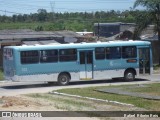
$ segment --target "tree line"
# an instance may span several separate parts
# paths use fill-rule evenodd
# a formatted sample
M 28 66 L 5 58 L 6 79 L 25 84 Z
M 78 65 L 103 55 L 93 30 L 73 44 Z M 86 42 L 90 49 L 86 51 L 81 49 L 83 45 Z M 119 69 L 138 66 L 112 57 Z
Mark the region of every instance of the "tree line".
M 136 8 L 138 6 L 143 6 L 145 10 L 136 10 L 131 8 L 130 10 L 122 11 L 116 11 L 112 10 L 108 11 L 86 12 L 70 12 L 72 13 L 67 12 L 61 13 L 57 13 L 47 12 L 47 10 L 43 9 L 39 9 L 38 8 L 37 13 L 29 14 L 21 14 L 10 16 L 0 16 L 0 24 L 2 25 L 5 23 L 36 23 L 38 22 L 43 23 L 48 22 L 52 24 L 46 25 L 39 25 L 34 29 L 37 30 L 67 30 L 78 31 L 82 31 L 85 29 L 88 31 L 93 31 L 93 24 L 99 22 L 118 22 L 135 23 L 138 25 L 137 26 L 134 33 L 134 38 L 136 39 L 147 26 L 151 24 L 155 25 L 155 30 L 158 34 L 158 38 L 160 41 L 160 0 L 136 0 L 134 4 L 133 8 Z
M 116 11 L 112 10 L 105 12 L 107 11 L 93 12 L 70 12 L 72 13 L 67 12 L 61 13 L 57 13 L 47 12 L 47 10 L 43 9 L 39 9 L 38 8 L 37 13 L 29 14 L 17 14 L 10 16 L 1 15 L 0 17 L 0 21 L 1 23 L 8 22 L 54 22 L 58 20 L 81 20 L 86 21 L 84 20 L 94 21 L 92 20 L 99 21 L 104 21 L 106 20 L 111 22 L 113 21 L 117 21 L 119 20 L 129 22 L 134 22 L 134 19 L 136 14 L 142 12 L 140 11 L 134 11 L 130 10 L 122 11 Z
M 15 23 L 13 24 L 20 23 L 37 23 L 37 22 L 41 23 L 45 23 L 47 22 L 51 24 L 49 26 L 39 25 L 34 29 L 37 30 L 65 30 L 82 31 L 85 29 L 88 31 L 93 31 L 93 24 L 99 22 L 117 22 L 134 23 L 139 15 L 144 13 L 146 11 L 133 10 L 119 11 L 109 10 L 111 11 L 106 11 L 88 12 L 70 12 L 72 13 L 67 12 L 61 13 L 57 13 L 47 12 L 47 10 L 43 9 L 39 9 L 38 8 L 37 13 L 29 14 L 17 14 L 10 16 L 1 15 L 0 18 L 0 24 L 9 23 Z

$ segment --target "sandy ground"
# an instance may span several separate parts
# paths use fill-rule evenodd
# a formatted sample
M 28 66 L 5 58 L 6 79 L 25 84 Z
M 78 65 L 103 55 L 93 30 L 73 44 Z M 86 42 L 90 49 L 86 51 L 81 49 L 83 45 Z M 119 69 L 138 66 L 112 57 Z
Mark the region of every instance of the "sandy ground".
M 0 110 L 7 111 L 66 111 L 63 109 L 58 109 L 56 106 L 56 104 L 60 104 L 55 102 L 57 101 L 52 101 L 44 99 L 28 97 L 23 95 L 19 96 L 6 96 L 8 97 L 2 96 L 0 99 Z M 112 111 L 110 110 L 116 111 L 121 110 L 128 111 L 132 111 L 145 110 L 140 108 L 134 107 L 123 106 L 117 105 L 104 103 L 100 104 L 97 102 L 93 101 L 79 100 L 75 98 L 70 98 L 66 97 L 65 99 L 67 100 L 72 99 L 70 100 L 86 101 L 86 104 L 90 105 L 90 104 L 94 105 L 95 109 L 94 107 L 93 110 L 101 110 Z M 117 118 L 119 117 L 113 118 L 107 118 L 89 117 L 56 117 L 52 118 L 48 117 L 46 118 L 24 118 L 22 119 L 25 120 L 82 120 L 80 119 L 87 120 L 143 120 L 150 120 L 151 118 Z M 21 120 L 22 118 L 11 118 L 13 119 L 5 118 L 0 118 L 0 120 Z M 157 120 L 157 118 L 153 118 L 151 119 L 153 120 Z M 58 97 L 61 98 L 65 96 L 63 96 Z M 91 110 L 90 108 L 87 109 Z
M 52 101 L 41 98 L 34 98 L 23 96 L 6 96 L 8 97 L 2 96 L 1 98 L 0 109 L 2 110 L 11 111 L 15 111 L 15 110 L 19 111 L 23 110 L 24 111 L 57 111 L 63 111 L 63 109 L 57 109 L 58 104 L 61 104 L 56 102 L 58 101 Z M 86 108 L 84 107 L 81 109 L 90 110 L 90 109 L 97 110 L 116 110 L 145 110 L 140 108 L 132 107 L 128 108 L 128 106 L 123 106 L 119 105 L 109 104 L 105 103 L 99 104 L 99 102 L 85 100 L 81 100 L 81 99 L 65 97 L 66 102 L 68 100 L 74 101 L 85 102 L 87 104 L 88 104 Z M 93 107 L 88 107 L 89 104 L 93 105 Z M 64 98 L 64 96 L 60 96 L 59 99 Z M 76 109 L 78 109 L 73 107 L 72 110 Z
M 30 97 L 22 96 L 7 96 L 9 97 L 2 96 L 1 99 L 0 106 L 0 110 L 7 111 L 64 111 L 60 109 L 58 109 L 56 108 L 54 104 L 56 103 L 52 102 L 42 99 L 37 99 L 39 100 Z M 66 119 L 66 118 L 67 117 L 57 117 L 51 118 L 53 117 L 36 118 L 23 118 L 17 117 L 19 118 L 14 117 L 16 118 L 0 118 L 0 120 L 23 120 L 21 119 L 26 120 L 67 120 L 67 119 L 70 120 L 82 120 L 80 119 L 87 120 L 99 120 L 98 118 L 92 117 L 93 118 L 87 117 L 80 118 L 76 117 L 70 117 Z

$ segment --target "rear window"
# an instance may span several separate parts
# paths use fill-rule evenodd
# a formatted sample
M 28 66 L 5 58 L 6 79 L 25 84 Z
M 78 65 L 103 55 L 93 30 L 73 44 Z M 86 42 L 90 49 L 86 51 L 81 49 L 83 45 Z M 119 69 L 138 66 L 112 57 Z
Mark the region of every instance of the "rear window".
M 6 50 L 6 47 L 3 51 L 3 55 L 5 60 L 13 60 L 13 49 L 9 49 L 7 48 Z

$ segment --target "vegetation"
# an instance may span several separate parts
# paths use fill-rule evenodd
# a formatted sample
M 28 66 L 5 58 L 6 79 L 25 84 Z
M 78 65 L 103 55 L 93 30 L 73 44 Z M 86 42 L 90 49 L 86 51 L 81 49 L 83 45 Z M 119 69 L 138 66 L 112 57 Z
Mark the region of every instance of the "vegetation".
M 134 39 L 137 39 L 143 30 L 149 26 L 147 25 L 152 25 L 150 24 L 154 25 L 154 29 L 156 34 L 158 33 L 158 39 L 160 42 L 160 0 L 136 0 L 134 4 L 134 8 L 139 7 L 137 6 L 142 6 L 146 8 L 146 12 L 142 14 L 140 14 L 140 15 L 136 20 L 137 27 L 136 27 L 134 35 Z M 160 63 L 160 55 L 159 57 L 159 65 Z M 160 44 L 159 45 L 160 47 Z
M 88 31 L 93 31 L 93 24 L 99 22 L 124 22 L 135 23 L 136 21 L 137 26 L 134 37 L 135 39 L 141 34 L 142 30 L 146 28 L 149 24 L 154 24 L 155 26 L 155 32 L 158 32 L 158 37 L 160 41 L 160 1 L 158 0 L 136 0 L 133 8 L 135 8 L 138 6 L 142 6 L 146 8 L 146 10 L 141 11 L 132 9 L 124 11 L 116 11 L 112 10 L 108 11 L 99 11 L 91 13 L 86 12 L 82 12 L 68 13 L 69 12 L 61 13 L 49 13 L 44 9 L 39 9 L 38 8 L 37 13 L 31 14 L 19 14 L 11 16 L 0 16 L 0 29 L 23 29 L 23 28 L 27 29 L 31 29 L 39 31 L 48 30 L 46 31 L 62 30 L 83 31 L 84 29 Z
M 67 13 L 69 12 L 61 13 L 49 13 L 44 9 L 40 9 L 36 12 L 38 13 L 30 14 L 19 15 L 7 16 L 0 16 L 0 29 L 31 29 L 39 31 L 48 30 L 46 31 L 63 30 L 82 31 L 85 29 L 88 31 L 93 31 L 93 24 L 99 22 L 125 22 L 134 23 L 138 16 L 144 12 L 146 11 L 133 10 L 119 11 L 115 11 L 113 10 L 105 12 L 103 11 L 92 13 L 83 12 Z
M 160 101 L 152 100 L 145 99 L 136 97 L 121 95 L 105 93 L 99 92 L 95 90 L 98 89 L 106 88 L 111 87 L 109 88 L 116 87 L 114 86 L 107 86 L 109 87 L 103 86 L 99 86 L 101 87 L 96 87 L 82 88 L 66 89 L 62 89 L 57 91 L 59 92 L 71 94 L 78 95 L 86 97 L 89 97 L 101 99 L 115 101 L 126 103 L 132 104 L 138 107 L 144 108 L 148 110 L 160 110 L 159 105 L 160 107 Z M 136 88 L 136 90 L 132 90 L 135 92 L 147 94 L 152 95 L 159 95 L 160 88 L 160 84 L 159 83 L 157 84 L 158 83 L 154 84 L 146 85 L 149 87 Z M 117 87 L 122 88 L 126 91 L 131 91 L 129 87 L 128 86 L 115 86 Z
M 160 41 L 160 1 L 158 0 L 136 0 L 134 6 L 135 9 L 138 6 L 142 6 L 146 8 L 146 12 L 140 15 L 139 18 L 136 19 L 137 27 L 136 32 L 138 36 L 147 26 L 152 24 L 155 25 L 155 32 L 158 32 L 158 38 Z
M 86 100 L 78 100 L 74 98 L 64 97 L 57 95 L 45 94 L 40 94 L 38 93 L 34 94 L 29 94 L 25 96 L 31 97 L 37 99 L 43 99 L 49 101 L 54 102 L 54 105 L 52 105 L 58 109 L 73 111 L 76 110 L 80 110 L 78 111 L 84 110 L 95 109 L 95 107 L 91 105 L 92 104 L 84 101 Z
M 156 70 L 160 69 L 160 65 L 155 65 L 153 66 L 154 70 Z
M 0 71 L 0 80 L 1 80 L 5 79 L 3 77 L 3 72 L 1 68 Z

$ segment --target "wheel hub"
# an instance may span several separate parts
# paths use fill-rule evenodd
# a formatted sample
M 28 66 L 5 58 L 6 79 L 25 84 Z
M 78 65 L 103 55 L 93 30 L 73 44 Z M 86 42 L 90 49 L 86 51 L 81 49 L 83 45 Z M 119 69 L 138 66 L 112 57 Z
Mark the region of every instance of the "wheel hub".
M 61 81 L 65 83 L 66 81 L 67 83 L 67 79 L 64 75 L 64 77 L 62 77 Z
M 133 74 L 132 73 L 128 73 L 127 78 L 129 79 L 133 79 Z

